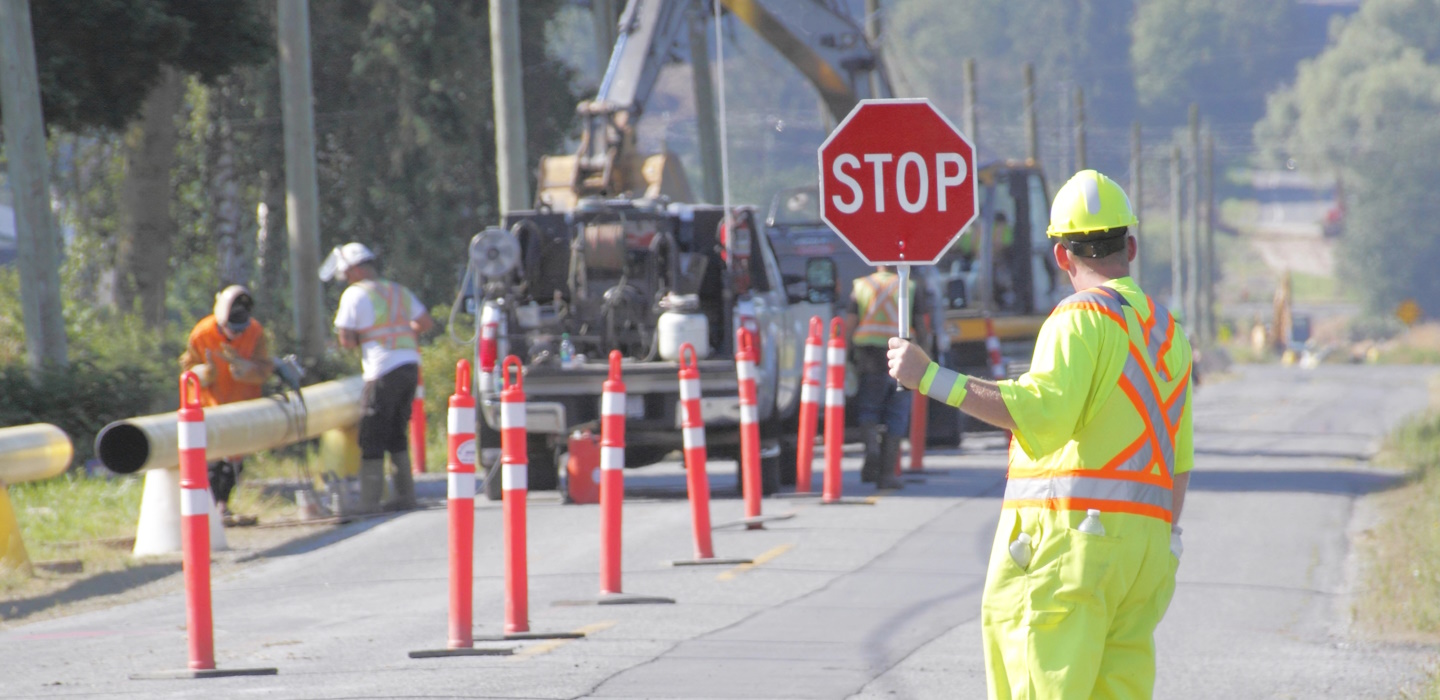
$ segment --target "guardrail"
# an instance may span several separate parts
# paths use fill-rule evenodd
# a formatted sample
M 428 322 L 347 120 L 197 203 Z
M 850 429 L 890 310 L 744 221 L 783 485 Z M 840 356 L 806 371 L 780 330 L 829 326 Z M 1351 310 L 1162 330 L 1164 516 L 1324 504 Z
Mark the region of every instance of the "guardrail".
M 13 570 L 18 569 L 29 570 L 30 564 L 20 533 L 19 525 L 6 489 L 8 485 L 48 479 L 63 473 L 69 466 L 73 457 L 73 444 L 63 430 L 51 424 L 34 424 L 0 429 L 0 569 Z

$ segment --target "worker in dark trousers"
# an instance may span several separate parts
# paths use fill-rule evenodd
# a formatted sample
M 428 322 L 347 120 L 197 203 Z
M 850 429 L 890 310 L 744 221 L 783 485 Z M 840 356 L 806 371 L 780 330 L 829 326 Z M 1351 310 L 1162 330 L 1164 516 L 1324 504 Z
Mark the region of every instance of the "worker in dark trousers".
M 889 376 L 886 355 L 890 339 L 898 334 L 900 291 L 899 277 L 890 266 L 879 266 L 873 274 L 854 280 L 847 324 L 852 330 L 848 345 L 858 376 L 858 390 L 854 400 L 865 447 L 862 481 L 876 483 L 878 489 L 899 489 L 901 485 L 894 472 L 901 442 L 908 433 L 912 397 Z M 912 312 L 911 338 L 915 337 L 914 321 L 917 312 L 924 313 L 923 303 L 912 281 L 909 292 Z M 923 339 L 915 338 L 924 346 Z

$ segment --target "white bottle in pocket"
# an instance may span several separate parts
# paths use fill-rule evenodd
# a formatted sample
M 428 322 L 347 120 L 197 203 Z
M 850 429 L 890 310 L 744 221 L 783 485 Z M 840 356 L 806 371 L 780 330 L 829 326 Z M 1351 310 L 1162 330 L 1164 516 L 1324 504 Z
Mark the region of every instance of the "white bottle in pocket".
M 1077 529 L 1082 532 L 1097 536 L 1105 536 L 1106 532 L 1100 520 L 1101 512 L 1097 509 L 1088 509 L 1087 516 L 1082 522 Z
M 1023 570 L 1027 570 L 1032 557 L 1031 537 L 1026 533 L 1020 533 L 1015 541 L 1011 542 L 1009 546 L 1009 552 L 1018 567 Z

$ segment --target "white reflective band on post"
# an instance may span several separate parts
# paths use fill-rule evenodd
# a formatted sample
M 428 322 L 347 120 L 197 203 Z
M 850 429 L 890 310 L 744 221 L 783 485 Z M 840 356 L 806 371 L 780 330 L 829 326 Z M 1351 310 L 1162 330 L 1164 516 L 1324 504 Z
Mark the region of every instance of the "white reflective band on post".
M 204 422 L 198 422 L 180 421 L 178 425 L 178 445 L 180 450 L 193 449 L 202 449 L 207 447 L 207 440 Z
M 521 429 L 526 428 L 526 415 L 525 404 L 518 402 L 501 402 L 501 429 L 519 428 Z
M 528 464 L 511 464 L 507 463 L 502 465 L 502 490 L 528 490 Z
M 623 416 L 625 413 L 626 401 L 626 393 L 603 392 L 602 397 L 601 416 Z
M 845 399 L 844 390 L 841 388 L 826 388 L 826 404 L 830 406 L 843 406 Z
M 740 422 L 743 424 L 752 424 L 758 422 L 758 414 L 757 407 L 750 405 L 740 404 Z
M 753 362 L 747 361 L 742 361 L 737 363 L 737 373 L 738 379 L 742 381 L 755 379 L 755 366 Z
M 208 489 L 194 489 L 182 488 L 180 506 L 181 516 L 197 516 L 202 515 L 209 516 L 212 510 L 210 493 Z
M 842 348 L 828 348 L 826 356 L 827 360 L 827 364 L 833 366 L 845 364 L 845 350 Z
M 474 408 L 460 407 L 449 407 L 448 412 L 448 434 L 473 434 L 476 427 Z
M 683 429 L 683 443 L 686 449 L 706 446 L 705 431 L 703 427 L 687 427 Z
M 988 336 L 986 342 L 987 351 L 997 351 L 1001 348 L 998 339 L 994 336 Z
M 482 370 L 478 376 L 479 389 L 482 394 L 487 395 L 493 393 L 494 389 L 494 378 L 493 374 Z
M 698 379 L 684 379 L 680 381 L 680 398 L 683 400 L 697 399 L 701 398 L 700 387 L 700 383 Z
M 472 472 L 459 473 L 451 472 L 447 474 L 448 488 L 448 499 L 473 499 L 476 492 L 476 474 Z
M 415 398 L 421 399 L 425 399 L 425 390 L 423 384 L 417 384 L 415 395 Z
M 801 403 L 815 403 L 819 400 L 821 389 L 819 385 L 813 383 L 807 382 L 802 384 L 801 399 Z
M 600 466 L 602 470 L 618 470 L 624 468 L 624 447 L 604 446 L 601 449 L 601 461 Z
M 804 362 L 808 364 L 818 364 L 823 360 L 822 346 L 814 344 L 807 343 L 805 347 L 804 358 Z

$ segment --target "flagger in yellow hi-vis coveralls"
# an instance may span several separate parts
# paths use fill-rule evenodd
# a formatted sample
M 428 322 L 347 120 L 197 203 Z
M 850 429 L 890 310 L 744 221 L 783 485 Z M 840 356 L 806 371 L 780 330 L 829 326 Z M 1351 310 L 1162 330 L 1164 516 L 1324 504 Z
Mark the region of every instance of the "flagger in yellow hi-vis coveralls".
M 1150 698 L 1155 678 L 1154 631 L 1171 601 L 1181 550 L 1179 518 L 1193 460 L 1190 343 L 1171 315 L 1141 291 L 1128 273 L 1137 245 L 1127 228 L 1138 223 L 1126 194 L 1116 183 L 1094 170 L 1080 171 L 1055 194 L 1048 234 L 1055 239 L 1054 258 L 1078 291 L 1058 305 L 1040 330 L 1030 371 L 1017 379 L 990 383 L 943 369 L 907 341 L 891 339 L 888 360 L 891 374 L 903 384 L 1013 433 L 1006 490 L 985 585 L 982 618 L 990 698 Z

